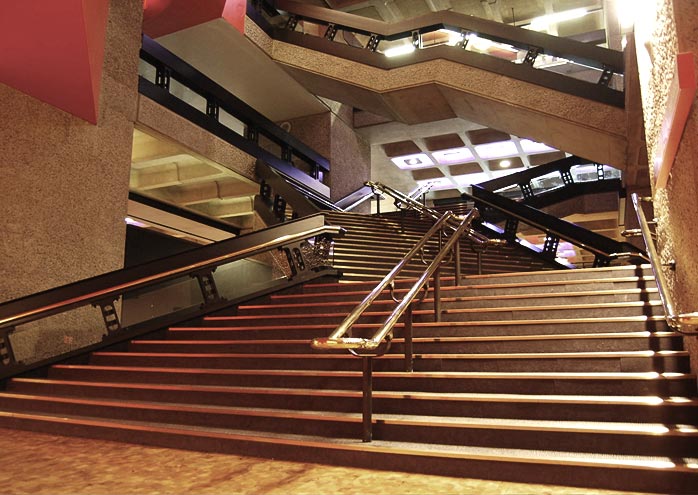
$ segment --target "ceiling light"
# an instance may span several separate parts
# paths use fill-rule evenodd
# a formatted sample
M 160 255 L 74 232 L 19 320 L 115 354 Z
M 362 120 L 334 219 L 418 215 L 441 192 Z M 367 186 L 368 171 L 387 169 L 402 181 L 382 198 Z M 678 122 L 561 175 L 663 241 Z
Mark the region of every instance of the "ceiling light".
M 546 152 L 557 151 L 556 149 L 549 146 L 543 143 L 536 142 L 528 139 L 521 139 L 520 142 L 521 147 L 524 152 L 533 154 L 534 153 L 541 153 Z
M 509 160 L 503 160 L 499 162 L 499 166 L 502 168 L 507 168 L 511 166 L 511 161 Z
M 470 149 L 466 147 L 457 148 L 432 152 L 432 155 L 439 164 L 444 165 L 450 165 L 470 161 L 474 159 L 473 154 Z
M 559 12 L 538 17 L 532 19 L 528 27 L 530 30 L 539 31 L 546 30 L 550 24 L 554 24 L 565 21 L 580 18 L 584 16 L 589 12 L 584 7 L 570 10 Z
M 415 154 L 391 158 L 391 160 L 398 168 L 403 169 L 409 169 L 422 168 L 429 167 L 434 165 L 433 161 L 427 155 L 423 153 Z
M 502 141 L 500 142 L 488 143 L 475 146 L 475 149 L 480 158 L 486 160 L 502 158 L 514 156 L 518 155 L 518 149 L 513 141 Z
M 415 51 L 415 47 L 412 43 L 396 47 L 385 50 L 383 53 L 386 57 L 394 57 L 411 53 Z

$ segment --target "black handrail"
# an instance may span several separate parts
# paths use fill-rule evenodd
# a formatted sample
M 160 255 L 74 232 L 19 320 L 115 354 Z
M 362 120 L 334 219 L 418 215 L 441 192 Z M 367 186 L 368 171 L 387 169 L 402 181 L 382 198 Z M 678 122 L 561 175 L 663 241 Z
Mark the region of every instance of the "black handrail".
M 529 168 L 520 171 L 479 183 L 478 186 L 489 191 L 494 192 L 512 186 L 530 183 L 532 180 L 554 172 L 560 172 L 561 175 L 570 171 L 571 167 L 578 165 L 590 164 L 594 162 L 575 156 L 571 156 Z
M 220 85 L 145 35 L 143 35 L 142 46 L 140 54 L 141 58 L 156 69 L 156 84 L 143 77 L 139 77 L 139 92 L 210 132 L 248 154 L 264 161 L 281 173 L 300 190 L 329 199 L 329 187 L 322 183 L 320 178 L 330 170 L 329 161 L 232 94 Z M 169 92 L 169 81 L 171 77 L 202 97 L 207 101 L 207 113 L 202 112 Z M 246 125 L 245 137 L 220 123 L 217 116 L 219 107 Z M 275 155 L 258 144 L 259 134 L 280 146 L 281 156 Z M 293 166 L 292 160 L 295 155 L 307 164 L 311 171 L 310 175 Z
M 631 244 L 614 240 L 553 216 L 531 207 L 496 194 L 477 185 L 472 185 L 473 195 L 463 193 L 464 197 L 474 200 L 476 205 L 485 205 L 501 212 L 516 221 L 521 221 L 548 234 L 551 238 L 562 239 L 590 252 L 596 256 L 595 266 L 607 265 L 611 260 L 626 257 L 633 261 L 646 261 L 646 254 Z M 481 214 L 485 215 L 481 207 Z M 548 253 L 553 256 L 555 252 Z
M 212 244 L 136 266 L 114 271 L 0 304 L 0 330 L 70 310 L 85 305 L 101 301 L 106 298 L 160 283 L 195 272 L 205 270 L 249 256 L 262 247 L 269 249 L 266 245 L 291 243 L 299 236 L 313 237 L 325 234 L 339 235 L 341 230 L 337 227 L 325 226 L 324 214 L 314 216 L 257 231 L 247 235 L 218 242 Z
M 285 0 L 277 2 L 277 7 L 289 13 L 294 20 L 302 19 L 328 27 L 325 36 L 308 36 L 290 29 L 265 29 L 276 39 L 383 69 L 395 68 L 435 59 L 446 59 L 578 96 L 623 108 L 625 106 L 623 92 L 607 87 L 613 73 L 623 74 L 624 70 L 623 53 L 589 44 L 536 32 L 466 15 L 444 11 L 392 24 L 325 8 Z M 473 34 L 528 51 L 527 63 L 516 64 L 486 54 L 440 46 L 414 52 L 408 57 L 387 58 L 373 53 L 381 40 L 391 41 L 403 38 L 411 39 L 441 29 L 447 29 L 467 35 Z M 534 68 L 533 62 L 539 53 L 563 58 L 603 71 L 597 84 L 573 78 L 563 74 Z M 370 36 L 369 50 L 358 50 L 353 46 L 332 42 L 335 30 Z M 466 47 L 467 41 L 460 48 Z

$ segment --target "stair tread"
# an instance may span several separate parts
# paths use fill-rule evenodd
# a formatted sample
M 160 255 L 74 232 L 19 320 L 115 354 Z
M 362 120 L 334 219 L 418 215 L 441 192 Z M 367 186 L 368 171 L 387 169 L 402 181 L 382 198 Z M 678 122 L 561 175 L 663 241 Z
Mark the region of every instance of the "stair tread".
M 128 420 L 108 420 L 86 416 L 65 417 L 60 415 L 16 413 L 0 412 L 0 416 L 47 422 L 57 425 L 75 424 L 91 427 L 128 430 L 134 433 L 148 431 L 177 436 L 208 437 L 222 440 L 240 440 L 279 445 L 298 446 L 309 448 L 341 450 L 356 452 L 382 452 L 408 456 L 412 455 L 432 457 L 439 456 L 464 459 L 498 460 L 519 463 L 544 464 L 597 467 L 605 466 L 641 470 L 654 470 L 661 467 L 663 471 L 679 471 L 698 475 L 698 459 L 688 458 L 679 459 L 657 456 L 591 454 L 585 453 L 481 447 L 410 443 L 376 440 L 368 444 L 356 439 L 338 438 L 323 438 L 306 435 L 259 432 L 200 426 L 187 426 Z
M 595 358 L 667 357 L 688 356 L 688 352 L 671 350 L 663 351 L 642 350 L 640 351 L 598 351 L 576 352 L 531 352 L 517 353 L 513 352 L 497 353 L 415 353 L 414 358 L 431 359 L 549 359 L 572 358 L 588 359 Z M 121 357 L 132 356 L 145 357 L 198 358 L 277 359 L 344 359 L 353 360 L 357 357 L 349 353 L 339 354 L 310 353 L 201 353 L 179 352 L 148 352 L 132 351 L 130 352 L 94 352 L 93 356 Z M 404 359 L 404 355 L 400 353 L 392 354 L 387 353 L 374 359 Z
M 498 429 L 518 429 L 547 431 L 590 432 L 621 434 L 645 434 L 698 437 L 698 426 L 685 424 L 679 425 L 666 425 L 662 423 L 550 420 L 539 420 L 508 418 L 457 417 L 374 413 L 373 418 L 374 422 L 394 425 L 475 428 L 482 427 Z M 317 420 L 324 421 L 342 421 L 361 422 L 361 412 L 335 412 L 308 410 L 212 405 L 194 405 L 186 403 L 127 400 L 114 400 L 98 398 L 64 397 L 56 397 L 8 392 L 0 392 L 0 397 L 75 404 L 108 406 L 139 409 L 156 409 L 195 412 Z
M 452 400 L 482 402 L 487 401 L 495 402 L 584 404 L 601 405 L 637 405 L 679 407 L 698 407 L 698 398 L 677 396 L 667 397 L 630 395 L 626 396 L 612 395 L 511 394 L 501 393 L 396 391 L 384 391 L 376 390 L 373 394 L 374 398 L 392 398 L 416 400 Z M 292 395 L 321 395 L 333 397 L 361 397 L 362 392 L 353 390 L 315 389 L 272 387 L 254 387 L 219 385 L 142 383 L 124 382 L 101 382 L 45 378 L 14 378 L 12 382 L 32 384 L 61 385 L 76 385 L 89 388 L 124 388 L 154 390 L 225 392 L 231 393 L 271 394 L 282 393 Z
M 441 302 L 460 302 L 486 300 L 496 300 L 537 299 L 577 297 L 582 297 L 586 296 L 597 297 L 612 295 L 625 295 L 657 293 L 657 289 L 619 289 L 615 290 L 578 291 L 559 293 L 534 293 L 512 294 L 504 294 L 469 296 L 442 297 Z M 282 308 L 308 308 L 308 302 L 303 303 L 280 303 L 245 305 L 239 305 L 238 308 L 246 310 L 259 309 Z M 358 305 L 361 301 L 360 299 L 351 299 L 353 300 L 335 301 L 313 301 L 313 306 L 325 307 Z M 383 305 L 395 303 L 391 299 L 375 300 L 373 304 Z M 421 302 L 428 303 L 433 303 L 434 298 L 427 298 Z M 407 292 L 407 290 L 394 291 L 397 292 Z M 306 300 L 309 294 L 304 294 Z M 341 292 L 336 295 L 344 295 Z
M 427 378 L 436 379 L 440 378 L 527 379 L 565 379 L 576 380 L 580 379 L 609 380 L 619 379 L 630 380 L 664 380 L 695 379 L 696 375 L 676 372 L 517 372 L 480 372 L 442 371 L 438 372 L 426 371 L 403 372 L 391 371 L 374 371 L 374 377 L 383 377 L 388 378 L 395 377 L 415 379 L 420 378 Z M 282 376 L 287 375 L 302 376 L 343 377 L 362 377 L 362 371 L 314 370 L 293 370 L 261 369 L 257 370 L 239 369 L 150 367 L 135 366 L 89 365 L 55 365 L 53 369 L 92 370 L 101 370 L 141 372 L 159 372 L 201 374 L 209 373 L 216 374 Z
M 413 343 L 452 343 L 485 342 L 524 341 L 547 340 L 599 339 L 640 339 L 664 337 L 681 337 L 678 332 L 655 332 L 641 331 L 639 332 L 614 332 L 592 333 L 556 334 L 522 335 L 443 337 L 413 337 Z M 289 344 L 300 345 L 305 344 L 309 345 L 312 339 L 240 339 L 200 340 L 132 340 L 132 344 L 145 345 L 169 345 L 167 344 L 196 346 L 211 345 L 248 345 L 252 344 L 267 345 Z M 393 338 L 392 343 L 404 343 L 404 338 Z

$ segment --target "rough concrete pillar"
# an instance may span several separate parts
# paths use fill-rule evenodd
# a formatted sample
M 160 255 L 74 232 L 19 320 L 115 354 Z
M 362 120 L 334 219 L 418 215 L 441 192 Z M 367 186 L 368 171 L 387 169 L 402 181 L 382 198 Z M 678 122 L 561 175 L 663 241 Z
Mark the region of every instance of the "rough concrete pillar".
M 663 261 L 676 260 L 676 271 L 665 268 L 671 294 L 680 312 L 698 312 L 698 223 L 696 219 L 698 212 L 698 169 L 695 164 L 695 157 L 698 152 L 698 111 L 694 100 L 682 137 L 667 186 L 663 189 L 652 186 L 655 212 L 658 219 L 658 246 Z M 665 111 L 677 53 L 692 52 L 695 60 L 698 49 L 698 0 L 657 0 L 646 3 L 651 10 L 643 14 L 636 25 L 636 40 L 649 162 L 661 146 L 660 131 Z M 685 343 L 691 354 L 693 371 L 698 370 L 698 338 L 686 337 Z
M 312 116 L 295 119 L 289 122 L 291 134 L 330 160 L 331 167 L 329 179 L 324 182 L 330 186 L 332 200 L 336 201 L 359 188 L 370 179 L 370 145 L 360 136 L 353 131 L 352 107 L 328 101 L 328 105 L 332 106 L 332 111 Z M 369 202 L 365 202 L 353 211 L 364 213 L 369 212 Z
M 142 15 L 142 0 L 121 0 L 110 2 L 108 17 L 97 125 L 92 124 L 0 83 L 0 216 L 3 222 L 0 246 L 0 302 L 6 301 L 120 268 L 123 264 L 126 227 L 124 221 L 126 214 L 133 128 L 137 106 L 137 73 Z M 95 339 L 103 330 L 79 324 L 79 318 L 70 318 L 71 328 L 56 329 L 53 333 L 47 328 L 18 332 L 14 342 L 19 359 L 28 358 L 27 354 L 48 353 Z

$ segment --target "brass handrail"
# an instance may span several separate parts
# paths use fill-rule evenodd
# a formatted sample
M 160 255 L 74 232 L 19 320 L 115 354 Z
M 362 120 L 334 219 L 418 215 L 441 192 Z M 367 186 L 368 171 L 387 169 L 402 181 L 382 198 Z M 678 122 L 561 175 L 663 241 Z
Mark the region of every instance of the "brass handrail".
M 312 339 L 311 346 L 315 349 L 353 349 L 365 351 L 374 350 L 379 347 L 383 340 L 426 281 L 433 273 L 440 262 L 453 244 L 457 239 L 457 235 L 454 233 L 410 291 L 371 339 L 344 337 L 350 330 L 352 326 L 362 315 L 379 295 L 392 283 L 403 268 L 416 256 L 432 237 L 444 227 L 453 215 L 450 211 L 443 214 L 439 219 L 405 256 L 351 312 L 329 337 Z M 467 225 L 478 215 L 478 210 L 472 210 L 462 221 L 460 226 Z
M 438 221 L 441 216 L 439 212 L 427 206 L 413 198 L 399 191 L 379 182 L 370 181 L 365 184 L 374 189 L 389 195 L 399 202 L 406 205 L 408 208 L 413 209 L 424 215 Z M 470 239 L 480 244 L 492 243 L 492 240 L 481 234 L 469 228 L 468 235 Z M 458 215 L 452 215 L 449 219 L 449 227 L 455 230 L 459 219 Z
M 640 201 L 652 202 L 651 198 L 640 198 L 637 193 L 631 193 L 632 200 L 640 226 L 640 231 L 647 250 L 652 271 L 654 275 L 658 291 L 665 313 L 665 317 L 668 324 L 673 330 L 685 335 L 698 336 L 698 332 L 687 332 L 681 329 L 682 325 L 694 326 L 698 325 L 698 312 L 686 313 L 677 313 L 674 303 L 670 294 L 667 290 L 667 283 L 666 278 L 661 268 L 661 262 L 654 243 L 652 233 L 641 206 Z

